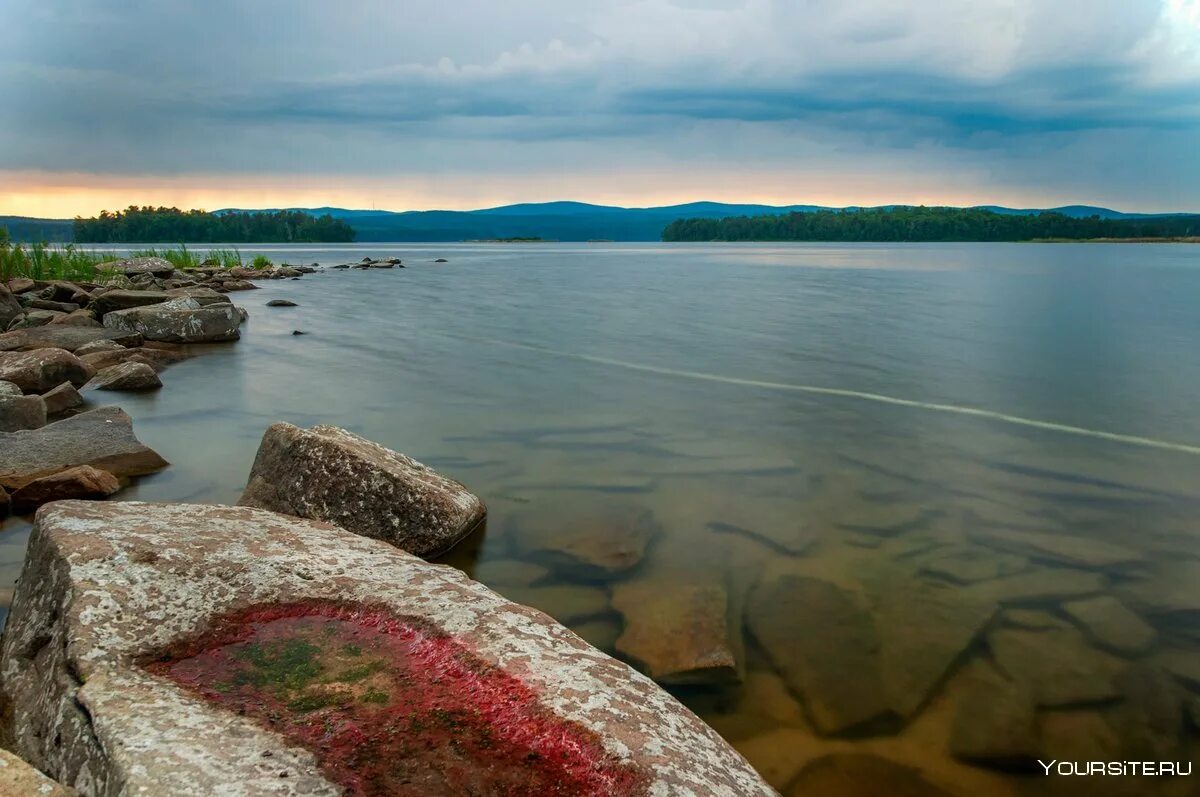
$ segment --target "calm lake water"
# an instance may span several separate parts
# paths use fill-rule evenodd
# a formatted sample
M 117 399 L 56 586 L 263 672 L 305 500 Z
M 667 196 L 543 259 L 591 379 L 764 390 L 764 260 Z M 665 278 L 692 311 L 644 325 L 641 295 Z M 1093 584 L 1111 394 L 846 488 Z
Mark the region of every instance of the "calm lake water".
M 1078 779 L 1002 772 L 996 759 L 1193 760 L 1200 674 L 1200 247 L 1187 245 L 1023 244 L 852 245 L 364 244 L 326 247 L 243 246 L 281 261 L 327 265 L 395 254 L 407 263 L 404 270 L 328 271 L 232 295 L 252 313 L 240 341 L 170 368 L 156 394 L 106 396 L 134 416 L 136 433 L 174 465 L 119 495 L 122 499 L 235 503 L 264 429 L 275 421 L 336 424 L 428 463 L 465 483 L 489 505 L 488 531 L 445 559 L 509 595 L 552 613 L 610 653 L 627 622 L 670 649 L 685 649 L 715 623 L 672 620 L 671 604 L 620 596 L 685 594 L 695 587 L 717 587 L 743 681 L 671 689 L 746 754 L 777 788 L 790 787 L 802 763 L 823 752 L 868 752 L 916 769 L 951 794 L 1061 794 Z M 624 512 L 651 512 L 658 531 L 634 569 L 616 576 L 582 575 L 545 556 L 556 540 L 585 545 Z M 18 518 L 0 529 L 0 582 L 9 587 L 19 570 L 29 525 Z M 1192 794 L 1192 778 L 1109 779 L 1115 794 Z M 271 298 L 292 298 L 299 308 L 265 308 Z

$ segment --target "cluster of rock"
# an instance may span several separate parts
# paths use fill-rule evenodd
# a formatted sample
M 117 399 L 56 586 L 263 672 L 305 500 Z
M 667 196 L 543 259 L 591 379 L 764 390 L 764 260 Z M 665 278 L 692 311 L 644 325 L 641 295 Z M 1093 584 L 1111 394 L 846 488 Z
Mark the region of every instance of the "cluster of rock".
M 775 793 L 737 752 L 655 683 L 597 650 L 545 615 L 501 597 L 452 568 L 427 563 L 400 548 L 437 553 L 472 533 L 484 521 L 484 504 L 462 486 L 413 460 L 332 426 L 303 430 L 280 423 L 266 433 L 242 504 L 283 509 L 62 501 L 40 510 L 0 651 L 0 737 L 36 768 L 88 795 L 127 793 L 214 794 L 499 794 L 544 783 L 542 792 L 587 795 L 769 795 Z M 209 649 L 245 640 L 238 618 L 252 618 L 258 629 L 278 618 L 283 644 L 311 655 L 343 655 L 299 638 L 304 622 L 334 623 L 387 650 L 389 633 L 422 637 L 422 669 L 450 667 L 455 673 L 436 702 L 394 672 L 416 664 L 379 658 L 339 692 L 317 683 L 265 714 L 223 708 L 229 688 L 203 675 Z M 628 569 L 645 543 L 641 532 L 610 545 L 577 546 L 569 556 L 582 567 L 606 572 Z M 305 728 L 341 729 L 368 753 L 358 769 L 345 769 L 329 730 L 308 736 Z M 410 722 L 407 735 L 371 735 L 379 716 Z M 378 758 L 389 761 L 384 773 L 370 767 Z M 269 645 L 254 660 L 274 656 Z M 382 708 L 361 710 L 361 700 Z
M 379 269 L 404 268 L 402 261 L 398 258 L 373 259 L 369 257 L 364 257 L 360 262 L 339 264 L 332 266 L 335 269 L 357 269 L 361 270 L 370 269 Z

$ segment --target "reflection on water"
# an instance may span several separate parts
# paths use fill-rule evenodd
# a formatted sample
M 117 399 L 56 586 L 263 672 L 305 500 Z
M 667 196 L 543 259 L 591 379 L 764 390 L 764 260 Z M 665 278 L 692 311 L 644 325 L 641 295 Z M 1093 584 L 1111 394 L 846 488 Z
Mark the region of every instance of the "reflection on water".
M 169 369 L 156 395 L 120 397 L 142 438 L 175 465 L 120 495 L 122 499 L 233 502 L 242 486 L 262 431 L 273 421 L 338 424 L 417 458 L 465 482 L 489 503 L 489 529 L 445 558 L 508 596 L 543 609 L 598 646 L 649 671 L 736 745 L 778 789 L 802 794 L 850 793 L 854 779 L 884 781 L 890 794 L 1190 794 L 1193 778 L 1045 778 L 1035 759 L 1192 761 L 1200 716 L 1200 455 L 922 408 L 773 388 L 756 383 L 812 385 L 968 408 L 1186 446 L 1200 445 L 1200 357 L 1200 247 L 1065 245 L 805 246 L 362 245 L 338 249 L 273 251 L 277 259 L 330 264 L 395 253 L 409 265 L 404 271 L 331 272 L 234 296 L 252 311 L 243 341 Z M 0 535 L 0 576 L 10 585 L 19 565 L 28 524 L 11 520 Z M 301 306 L 268 310 L 265 301 L 283 296 Z

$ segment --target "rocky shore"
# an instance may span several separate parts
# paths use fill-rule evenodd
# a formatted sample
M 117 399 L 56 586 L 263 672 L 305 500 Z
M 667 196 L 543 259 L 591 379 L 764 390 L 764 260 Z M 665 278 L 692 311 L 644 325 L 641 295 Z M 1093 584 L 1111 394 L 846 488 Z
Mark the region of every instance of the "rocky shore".
M 451 568 L 424 562 L 478 532 L 486 521 L 486 506 L 461 484 L 405 456 L 335 427 L 274 425 L 266 431 L 239 507 L 103 502 L 132 480 L 169 465 L 135 436 L 132 419 L 117 406 L 91 406 L 102 394 L 159 389 L 168 365 L 203 353 L 207 345 L 237 340 L 248 314 L 228 294 L 255 288 L 252 279 L 298 279 L 316 267 L 180 270 L 155 257 L 105 263 L 106 284 L 16 279 L 0 287 L 0 513 L 39 511 L 0 648 L 0 746 L 17 754 L 0 757 L 0 781 L 50 794 L 361 794 L 766 795 L 774 792 L 741 755 L 649 678 L 604 654 L 545 614 L 502 597 Z M 663 682 L 738 677 L 734 653 L 685 638 L 681 654 L 663 660 L 645 631 L 632 624 L 620 646 Z M 569 563 L 585 572 L 618 572 L 637 563 L 656 529 L 646 516 L 618 535 L 598 534 L 562 551 L 542 540 L 552 565 Z M 720 588 L 687 593 L 661 606 L 684 620 L 726 605 Z M 395 258 L 344 265 L 356 269 L 404 267 Z M 700 636 L 726 636 L 723 626 Z

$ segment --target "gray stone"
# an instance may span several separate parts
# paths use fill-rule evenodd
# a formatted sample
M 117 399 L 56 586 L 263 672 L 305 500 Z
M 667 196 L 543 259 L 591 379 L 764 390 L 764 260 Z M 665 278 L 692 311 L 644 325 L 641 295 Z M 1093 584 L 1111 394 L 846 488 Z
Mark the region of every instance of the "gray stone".
M 19 396 L 23 395 L 23 392 L 19 386 L 11 382 L 5 381 L 0 381 L 0 396 Z
M 853 753 L 836 753 L 819 757 L 805 765 L 787 793 L 789 797 L 955 797 L 951 793 L 942 789 L 929 781 L 917 770 L 874 755 Z
M 9 325 L 15 319 L 23 314 L 24 310 L 19 302 L 12 294 L 6 286 L 0 284 L 0 330 L 7 329 Z
M 267 302 L 265 306 L 272 307 L 294 307 L 298 306 L 297 303 L 290 300 L 282 299 L 274 299 Z
M 104 352 L 119 351 L 124 351 L 126 347 L 112 340 L 104 339 L 87 343 L 75 349 L 74 353 L 81 358 L 87 355 Z
M 65 381 L 77 385 L 85 384 L 94 373 L 89 366 L 71 353 L 61 349 L 48 348 L 29 351 L 0 352 L 0 379 L 15 384 L 27 393 L 41 393 L 51 389 Z
M 1004 678 L 989 665 L 980 663 L 973 670 L 956 706 L 950 737 L 950 751 L 956 757 L 972 763 L 996 768 L 1022 771 L 1032 769 L 1039 755 L 1039 745 L 1035 703 L 1028 689 L 1019 683 Z
M 1156 637 L 1155 630 L 1118 600 L 1110 596 L 1104 595 L 1064 604 L 1063 609 L 1081 628 L 1095 646 L 1123 655 L 1137 655 L 1149 650 Z
M 44 348 L 60 348 L 72 352 L 89 343 L 102 340 L 111 341 L 124 346 L 140 346 L 143 340 L 139 334 L 121 330 L 55 325 L 30 329 L 23 329 L 0 334 L 0 352 L 9 351 L 34 350 Z
M 6 454 L 0 461 L 0 486 L 11 491 L 42 477 L 85 464 L 106 470 L 121 478 L 151 473 L 166 467 L 168 463 L 135 438 L 131 418 L 118 407 L 102 407 L 55 422 L 37 430 L 0 433 L 0 450 Z
M 307 431 L 285 423 L 276 423 L 265 432 L 240 504 L 331 522 L 353 532 L 388 542 L 418 556 L 432 557 L 445 552 L 485 523 L 486 509 L 483 501 L 453 480 L 412 459 L 334 426 L 317 426 Z
M 831 583 L 807 577 L 790 575 L 757 584 L 749 594 L 745 614 L 749 629 L 791 689 L 804 698 L 815 729 L 826 735 L 855 731 L 887 717 L 892 712 L 881 674 L 881 645 L 872 616 L 848 593 Z
M 664 583 L 656 578 L 620 582 L 613 587 L 612 604 L 625 618 L 624 632 L 616 642 L 616 650 L 641 666 L 646 673 L 657 682 L 667 684 L 731 683 L 742 679 L 742 665 L 735 650 L 739 629 L 730 629 L 728 597 L 724 588 L 715 584 Z
M 1035 558 L 1086 569 L 1101 569 L 1139 564 L 1143 559 L 1141 554 L 1133 550 L 1098 540 L 1073 535 L 1005 530 L 972 531 L 971 538 L 980 544 Z
M 73 499 L 84 500 L 100 500 L 115 494 L 120 488 L 120 483 L 111 473 L 86 465 L 82 465 L 36 479 L 13 491 L 10 497 L 13 509 L 20 512 L 25 512 L 52 501 Z
M 173 265 L 167 260 L 156 257 L 138 257 L 97 264 L 96 270 L 102 272 L 110 272 L 130 277 L 148 275 L 152 277 L 165 278 L 172 276 L 175 270 Z
M 1120 693 L 1115 684 L 1115 677 L 1125 667 L 1120 661 L 1089 646 L 1081 633 L 1074 629 L 1052 629 L 1041 631 L 1000 628 L 988 634 L 988 642 L 997 665 L 1006 675 L 1030 691 L 1039 706 L 1059 707 L 1110 701 L 1119 697 Z
M 290 606 L 303 613 L 352 612 L 360 607 L 412 624 L 415 634 L 437 635 L 441 645 L 461 647 L 455 665 L 477 673 L 501 673 L 555 722 L 554 734 L 595 739 L 600 753 L 596 766 L 626 773 L 645 794 L 767 796 L 774 792 L 729 745 L 653 682 L 599 652 L 541 614 L 510 603 L 451 568 L 430 565 L 389 546 L 319 523 L 247 508 L 105 502 L 58 502 L 40 510 L 0 651 L 0 682 L 9 708 L 2 720 L 18 754 L 63 783 L 86 784 L 88 794 L 160 794 L 185 797 L 220 794 L 335 795 L 344 792 L 319 766 L 322 749 L 269 729 L 267 722 L 222 707 L 137 664 L 184 648 L 194 635 L 251 606 Z M 535 749 L 552 740 L 515 734 L 526 726 L 494 722 L 494 738 Z M 472 766 L 473 756 L 455 757 L 455 766 Z M 416 770 L 414 778 L 436 777 L 439 771 Z
M 45 426 L 47 419 L 47 408 L 41 397 L 36 395 L 24 396 L 0 395 L 0 432 L 11 432 L 36 429 Z
M 0 749 L 0 794 L 12 797 L 73 797 L 78 793 L 73 789 L 66 788 L 47 777 L 12 753 L 6 750 Z
M 604 500 L 548 501 L 511 514 L 505 527 L 515 538 L 517 547 L 528 557 L 539 561 L 564 574 L 582 578 L 608 578 L 631 569 L 641 561 L 651 540 L 662 530 L 651 511 L 641 506 L 610 498 Z
M 125 362 L 110 366 L 100 371 L 88 382 L 83 386 L 82 390 L 141 391 L 157 389 L 161 387 L 162 383 L 154 369 L 143 362 Z
M 53 416 L 82 406 L 84 401 L 74 386 L 70 382 L 65 382 L 42 395 L 42 399 L 45 405 L 48 416 Z
M 183 343 L 198 343 L 238 340 L 241 317 L 232 304 L 211 304 L 203 307 L 195 299 L 181 298 L 158 304 L 108 312 L 104 317 L 104 324 L 107 328 L 139 333 L 145 340 Z

